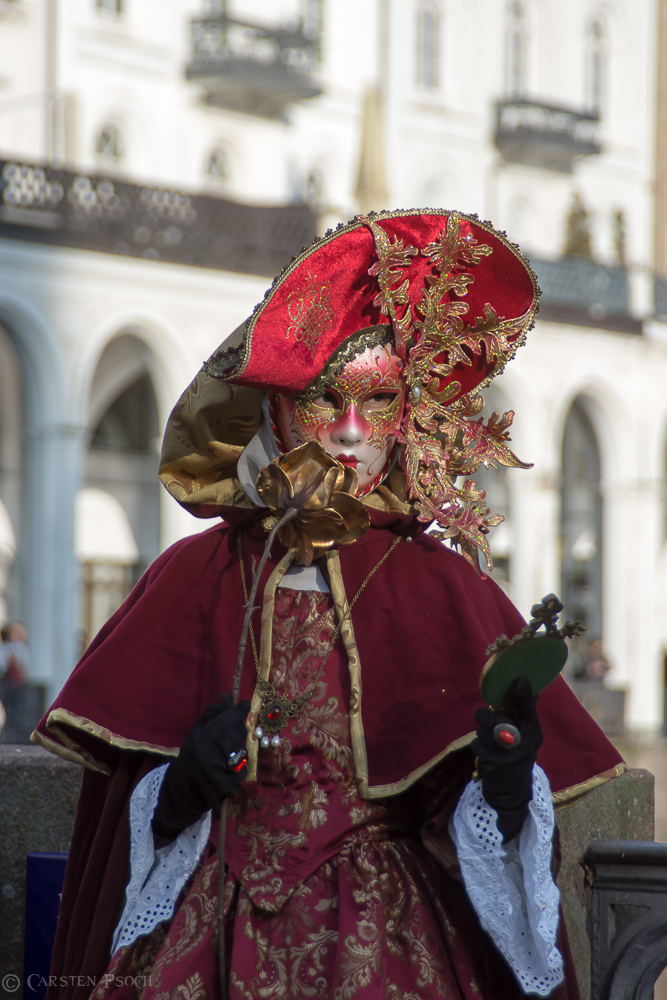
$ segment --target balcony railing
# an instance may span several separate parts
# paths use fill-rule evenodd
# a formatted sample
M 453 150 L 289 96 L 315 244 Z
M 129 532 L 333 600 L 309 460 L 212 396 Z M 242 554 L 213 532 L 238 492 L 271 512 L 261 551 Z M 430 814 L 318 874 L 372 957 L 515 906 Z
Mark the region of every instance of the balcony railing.
M 216 17 L 200 18 L 192 22 L 192 56 L 186 70 L 187 79 L 204 86 L 207 104 L 267 117 L 280 117 L 290 103 L 317 97 L 321 91 L 313 77 L 317 60 L 318 40 L 307 36 L 301 28 L 272 28 L 222 15 Z
M 268 276 L 277 273 L 302 246 L 309 244 L 316 235 L 316 218 L 312 209 L 305 204 L 275 207 L 249 206 L 216 197 L 136 184 L 102 175 L 77 173 L 28 163 L 0 160 L 0 238 L 22 239 L 40 243 Z
M 629 300 L 627 270 L 622 267 L 609 267 L 590 259 L 573 255 L 569 255 L 557 260 L 544 260 L 532 257 L 531 263 L 536 272 L 542 290 L 541 311 L 542 318 L 575 318 L 578 313 L 580 319 L 589 324 L 611 325 L 626 324 L 631 320 L 628 314 Z
M 576 157 L 596 154 L 601 151 L 599 136 L 599 120 L 596 115 L 520 99 L 509 99 L 496 103 L 496 118 L 495 143 L 506 160 L 560 171 L 569 172 Z

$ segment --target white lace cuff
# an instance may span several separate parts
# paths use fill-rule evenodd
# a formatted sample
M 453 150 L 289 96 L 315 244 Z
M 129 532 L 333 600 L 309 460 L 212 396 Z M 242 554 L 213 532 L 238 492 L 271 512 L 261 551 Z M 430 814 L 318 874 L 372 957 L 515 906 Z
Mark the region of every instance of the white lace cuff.
M 207 844 L 211 828 L 211 812 L 206 813 L 199 821 L 184 830 L 174 841 L 156 850 L 151 825 L 164 775 L 169 765 L 165 764 L 153 770 L 142 779 L 133 792 L 130 804 L 130 879 L 126 889 L 126 900 L 124 909 L 113 936 L 112 955 L 122 946 L 130 945 L 140 937 L 151 933 L 159 923 L 171 919 L 179 894 L 194 871 Z
M 518 836 L 504 847 L 497 825 L 497 813 L 484 800 L 481 782 L 468 782 L 450 823 L 450 831 L 456 847 L 459 864 L 468 895 L 482 925 L 514 972 L 524 992 L 547 997 L 563 980 L 563 961 L 556 944 L 559 914 L 559 891 L 552 878 L 551 867 L 554 815 L 549 782 L 542 769 L 536 765 L 533 770 L 533 793 L 528 816 Z

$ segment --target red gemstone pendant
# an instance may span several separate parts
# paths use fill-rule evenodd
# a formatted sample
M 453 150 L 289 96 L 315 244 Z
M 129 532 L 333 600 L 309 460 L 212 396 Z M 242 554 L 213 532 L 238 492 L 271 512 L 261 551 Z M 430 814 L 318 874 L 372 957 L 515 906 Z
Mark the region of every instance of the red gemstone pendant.
M 278 703 L 274 703 L 269 706 L 267 710 L 267 717 L 270 722 L 277 722 L 281 717 L 283 713 L 282 707 Z

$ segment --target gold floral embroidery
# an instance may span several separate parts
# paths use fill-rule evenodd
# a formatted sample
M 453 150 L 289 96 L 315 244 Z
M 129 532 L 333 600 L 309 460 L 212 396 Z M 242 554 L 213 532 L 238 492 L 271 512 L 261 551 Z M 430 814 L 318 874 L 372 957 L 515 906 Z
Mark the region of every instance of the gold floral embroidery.
M 187 979 L 185 983 L 181 984 L 172 991 L 165 991 L 156 995 L 155 1000 L 207 1000 L 209 994 L 205 988 L 199 973 L 196 972 Z
M 524 261 L 534 287 L 532 303 L 523 315 L 504 320 L 488 302 L 475 323 L 466 326 L 463 318 L 470 311 L 466 296 L 475 279 L 474 269 L 493 249 L 479 242 L 461 226 L 465 218 L 452 211 L 438 239 L 419 250 L 396 237 L 392 240 L 379 223 L 386 215 L 362 219 L 373 235 L 378 261 L 368 270 L 380 287 L 374 301 L 390 319 L 395 333 L 397 353 L 406 361 L 405 380 L 410 389 L 407 411 L 399 441 L 404 445 L 408 492 L 424 522 L 436 521 L 441 530 L 438 537 L 450 539 L 476 568 L 480 549 L 491 567 L 491 558 L 486 536 L 490 527 L 502 522 L 502 515 L 492 515 L 485 503 L 485 493 L 470 479 L 457 486 L 457 477 L 474 473 L 481 464 L 528 468 L 506 446 L 513 415 L 510 410 L 500 421 L 495 413 L 488 422 L 473 419 L 484 403 L 477 391 L 461 396 L 461 385 L 453 375 L 483 360 L 487 366 L 493 365 L 492 377 L 499 374 L 521 344 L 536 312 L 538 289 L 534 273 Z M 403 275 L 417 253 L 428 259 L 434 270 L 425 281 L 421 300 L 412 306 L 409 300 L 409 279 Z
M 200 944 L 209 930 L 215 926 L 217 911 L 217 857 L 202 866 L 196 876 L 193 885 L 187 893 L 178 912 L 178 921 L 184 923 L 179 933 L 176 932 L 173 923 L 165 942 L 166 947 L 158 953 L 150 978 L 150 984 L 153 989 L 158 988 L 162 985 L 162 976 L 175 962 L 181 961 Z M 228 893 L 227 906 L 229 906 L 232 886 L 228 886 Z M 179 1000 L 189 1000 L 185 996 Z
M 424 927 L 423 890 L 408 873 L 404 849 L 393 842 L 383 845 L 383 862 L 380 868 L 371 845 L 359 852 L 343 852 L 340 861 L 346 873 L 354 901 L 359 908 L 359 917 L 355 934 L 347 935 L 338 956 L 338 971 L 339 985 L 334 995 L 335 1000 L 347 1000 L 383 971 L 387 948 L 397 958 L 411 967 L 415 971 L 414 985 L 422 989 L 428 986 L 437 991 L 434 995 L 445 997 L 449 995 L 443 972 L 444 964 L 441 951 L 431 929 Z
M 334 314 L 330 299 L 329 285 L 324 284 L 318 287 L 313 281 L 309 273 L 310 283 L 304 294 L 300 296 L 294 294 L 288 299 L 287 308 L 290 322 L 285 335 L 288 340 L 292 336 L 307 348 L 312 358 L 316 347 L 328 326 L 333 322 Z

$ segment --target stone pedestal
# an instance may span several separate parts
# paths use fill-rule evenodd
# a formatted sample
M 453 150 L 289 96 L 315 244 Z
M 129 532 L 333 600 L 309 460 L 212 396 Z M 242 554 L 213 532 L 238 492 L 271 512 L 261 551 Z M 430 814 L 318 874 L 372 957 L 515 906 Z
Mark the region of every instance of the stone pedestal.
M 0 981 L 9 974 L 23 978 L 23 959 L 26 859 L 28 852 L 68 852 L 81 778 L 81 768 L 32 745 L 0 745 Z M 19 1000 L 22 991 L 8 992 L 0 983 L 0 1000 Z
M 571 949 L 576 966 L 582 1000 L 589 1000 L 591 957 L 588 916 L 591 905 L 591 891 L 583 861 L 589 844 L 596 840 L 652 840 L 654 835 L 654 777 L 649 771 L 638 769 L 632 769 L 627 773 L 600 786 L 572 805 L 559 809 L 556 814 L 561 846 L 562 860 L 558 881 Z

